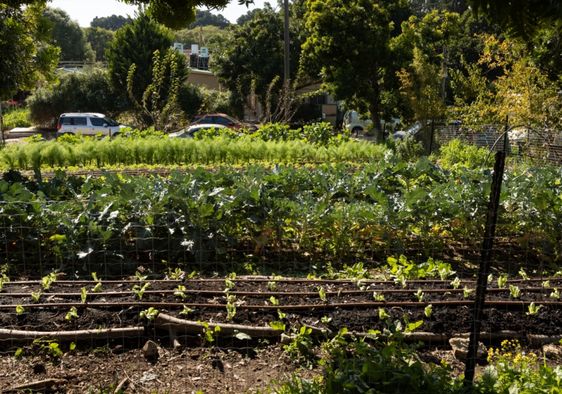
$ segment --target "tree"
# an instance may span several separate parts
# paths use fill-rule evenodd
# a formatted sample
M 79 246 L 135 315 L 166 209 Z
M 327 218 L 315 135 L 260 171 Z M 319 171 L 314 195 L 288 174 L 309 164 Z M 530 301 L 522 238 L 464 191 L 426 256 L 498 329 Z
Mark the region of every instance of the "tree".
M 142 127 L 153 125 L 158 130 L 167 130 L 173 121 L 173 117 L 178 114 L 179 110 L 178 99 L 181 86 L 184 84 L 187 77 L 187 70 L 185 56 L 172 49 L 168 48 L 161 54 L 159 50 L 154 51 L 152 62 L 152 80 L 143 93 L 141 102 L 136 99 L 134 85 L 135 75 L 137 68 L 135 63 L 130 66 L 127 81 L 127 90 L 138 114 L 137 124 Z M 149 123 L 144 122 L 149 119 Z
M 506 30 L 514 35 L 528 39 L 540 32 L 542 28 L 547 28 L 554 27 L 559 29 L 562 25 L 562 3 L 558 0 L 469 0 L 475 12 L 484 14 L 500 25 Z
M 162 54 L 172 45 L 172 36 L 169 30 L 155 22 L 151 17 L 142 13 L 133 23 L 125 25 L 115 33 L 115 37 L 107 49 L 106 56 L 113 86 L 116 91 L 121 93 L 124 99 L 128 100 L 131 94 L 127 95 L 128 77 L 131 65 L 136 64 L 136 70 L 134 76 L 132 94 L 136 102 L 141 102 L 144 92 L 152 81 L 152 63 L 153 53 L 158 49 Z
M 101 28 L 113 31 L 115 31 L 119 29 L 125 25 L 132 22 L 132 20 L 130 17 L 126 17 L 119 15 L 112 15 L 107 17 L 96 17 L 91 21 L 90 26 L 92 28 Z
M 60 9 L 47 8 L 44 12 L 44 15 L 51 24 L 51 32 L 53 39 L 52 43 L 61 48 L 60 56 L 60 60 L 65 61 L 93 61 L 95 58 L 95 54 L 86 40 L 83 32 L 77 22 L 71 20 L 68 14 L 64 11 Z
M 363 112 L 369 111 L 375 130 L 376 140 L 382 142 L 381 117 L 384 107 L 383 98 L 387 96 L 385 90 L 395 82 L 396 65 L 389 45 L 391 37 L 396 34 L 394 20 L 404 13 L 405 4 L 401 2 L 390 2 L 366 0 L 308 0 L 306 18 L 307 39 L 303 45 L 303 70 L 316 71 L 323 81 L 326 89 L 337 99 L 344 99 Z
M 85 29 L 86 38 L 91 47 L 94 51 L 96 56 L 96 61 L 105 61 L 105 52 L 110 43 L 114 36 L 114 32 L 113 31 L 98 27 L 93 27 Z
M 241 25 L 251 20 L 254 16 L 260 9 L 256 8 L 251 10 L 237 18 L 236 23 L 236 24 Z
M 238 108 L 242 107 L 246 97 L 255 94 L 262 107 L 266 109 L 268 99 L 276 99 L 271 97 L 276 90 L 269 85 L 283 77 L 283 20 L 281 15 L 266 4 L 265 8 L 259 10 L 254 14 L 252 19 L 242 25 L 234 26 L 231 34 L 223 44 L 222 52 L 215 55 L 213 62 L 216 72 L 222 82 L 232 93 L 232 97 L 236 99 Z M 297 70 L 300 52 L 300 46 L 296 38 L 291 47 L 291 70 L 295 76 Z M 297 33 L 292 36 L 298 38 Z
M 224 16 L 220 14 L 216 15 L 207 10 L 196 10 L 195 20 L 190 26 L 190 28 L 201 26 L 216 26 L 220 28 L 224 28 L 230 25 L 230 23 Z
M 59 49 L 48 42 L 49 37 L 46 33 L 45 22 L 42 16 L 44 6 L 32 4 L 25 8 L 13 8 L 8 5 L 0 4 L 0 54 L 0 100 L 10 98 L 19 90 L 27 90 L 33 88 L 38 82 L 51 79 L 55 68 L 58 62 Z

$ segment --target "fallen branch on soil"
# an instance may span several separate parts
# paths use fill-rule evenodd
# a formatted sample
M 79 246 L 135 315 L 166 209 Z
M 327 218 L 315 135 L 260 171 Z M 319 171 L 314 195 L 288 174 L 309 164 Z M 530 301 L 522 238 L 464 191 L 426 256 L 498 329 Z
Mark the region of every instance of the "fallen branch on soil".
M 63 379 L 57 379 L 52 378 L 48 379 L 26 383 L 17 386 L 13 386 L 13 387 L 6 390 L 2 391 L 2 393 L 17 393 L 30 390 L 35 391 L 44 391 L 56 386 L 62 385 L 67 383 L 67 381 Z
M 278 337 L 281 335 L 282 331 L 267 327 L 259 327 L 235 324 L 215 323 L 209 323 L 207 327 L 214 330 L 216 327 L 220 327 L 219 335 L 233 336 L 239 333 L 246 334 L 253 338 L 267 338 Z M 199 322 L 180 319 L 174 317 L 163 313 L 159 313 L 154 322 L 154 327 L 162 329 L 167 329 L 175 334 L 180 333 L 203 334 L 206 328 Z
M 30 341 L 39 338 L 58 340 L 64 341 L 67 340 L 81 340 L 102 339 L 139 337 L 144 335 L 144 327 L 125 327 L 123 328 L 112 328 L 87 330 L 65 331 L 30 331 L 6 329 L 0 329 L 0 340 L 21 341 Z

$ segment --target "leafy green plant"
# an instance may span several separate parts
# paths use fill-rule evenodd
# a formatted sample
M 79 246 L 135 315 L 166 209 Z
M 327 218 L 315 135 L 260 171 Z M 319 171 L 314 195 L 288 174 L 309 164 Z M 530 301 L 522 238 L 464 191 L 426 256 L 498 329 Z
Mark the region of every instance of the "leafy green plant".
M 325 289 L 321 286 L 317 288 L 318 294 L 318 295 L 321 301 L 322 300 L 323 302 L 327 302 L 327 297 Z
M 16 314 L 18 315 L 22 315 L 25 311 L 24 307 L 21 305 L 16 305 Z
M 0 276 L 0 293 L 3 290 L 4 284 L 9 282 L 10 280 L 10 279 L 3 271 Z
M 158 316 L 159 312 L 160 311 L 153 307 L 149 307 L 148 309 L 144 310 L 139 313 L 139 317 L 142 319 L 148 319 L 146 320 L 152 321 Z
M 78 315 L 77 308 L 73 306 L 74 307 L 71 307 L 69 311 L 66 313 L 65 318 L 66 321 L 70 321 L 76 318 L 78 318 Z
M 474 289 L 471 289 L 465 286 L 463 290 L 463 297 L 466 298 L 470 297 L 470 296 L 474 291 Z
M 414 295 L 416 298 L 418 302 L 422 302 L 424 298 L 424 294 L 422 290 L 421 291 L 421 287 L 420 290 L 419 288 L 415 294 L 414 292 Z
M 33 302 L 37 303 L 39 302 L 42 295 L 42 293 L 41 291 L 37 291 L 35 292 L 31 292 L 31 297 L 33 301 Z
M 455 277 L 455 279 L 450 283 L 454 290 L 459 288 L 461 284 L 461 280 L 457 277 Z
M 525 313 L 528 315 L 536 315 L 542 307 L 542 305 L 537 305 L 533 302 L 531 302 L 528 307 L 528 312 Z
M 235 317 L 236 313 L 236 296 L 232 294 L 227 294 L 226 298 L 227 300 L 226 308 L 227 312 L 227 316 L 226 317 L 227 321 L 230 321 Z
M 82 287 L 81 290 L 81 301 L 83 304 L 86 303 L 88 292 L 86 287 Z
M 136 284 L 133 286 L 132 291 L 136 298 L 140 300 L 142 300 L 143 297 L 146 290 L 150 287 L 150 283 L 148 282 L 142 285 Z
M 270 281 L 267 283 L 267 287 L 269 291 L 275 291 L 277 288 L 277 283 L 274 281 Z
M 381 302 L 385 300 L 384 294 L 380 293 L 379 293 L 376 291 L 374 291 L 373 294 L 373 299 L 376 301 Z
M 554 288 L 554 290 L 550 293 L 549 297 L 555 299 L 560 299 L 560 294 L 558 288 Z
M 379 320 L 386 320 L 391 317 L 390 316 L 386 311 L 384 308 L 378 308 L 378 314 Z
M 187 297 L 186 293 L 185 295 L 186 290 L 187 290 L 185 286 L 181 285 L 178 285 L 174 291 L 173 295 L 180 298 L 184 301 Z
M 205 342 L 210 343 L 214 342 L 215 340 L 215 335 L 217 335 L 221 330 L 220 326 L 216 325 L 212 329 L 208 322 L 198 322 L 202 325 L 203 329 L 204 338 Z
M 431 303 L 424 308 L 424 313 L 425 317 L 430 318 L 432 314 L 433 310 Z
M 47 275 L 43 277 L 42 276 L 41 283 L 44 290 L 49 290 L 52 284 L 57 281 L 57 277 L 56 273 L 52 272 Z
M 501 274 L 498 278 L 497 280 L 498 288 L 505 288 L 507 284 L 508 276 L 505 274 Z
M 279 301 L 276 297 L 272 296 L 270 296 L 269 301 L 271 304 L 272 305 L 276 306 L 279 305 Z
M 515 285 L 509 285 L 509 289 L 510 297 L 513 298 L 519 298 L 521 294 L 521 291 L 519 287 Z
M 311 336 L 312 328 L 305 326 L 301 326 L 297 333 L 293 337 L 289 344 L 283 346 L 284 351 L 294 360 L 300 362 L 310 365 L 313 357 L 312 349 L 313 343 Z
M 186 316 L 190 314 L 195 311 L 192 308 L 188 307 L 185 305 L 183 305 L 182 311 L 179 312 L 180 315 L 182 315 Z
M 269 326 L 275 330 L 280 331 L 285 331 L 286 327 L 284 323 L 280 321 L 274 321 L 269 323 Z

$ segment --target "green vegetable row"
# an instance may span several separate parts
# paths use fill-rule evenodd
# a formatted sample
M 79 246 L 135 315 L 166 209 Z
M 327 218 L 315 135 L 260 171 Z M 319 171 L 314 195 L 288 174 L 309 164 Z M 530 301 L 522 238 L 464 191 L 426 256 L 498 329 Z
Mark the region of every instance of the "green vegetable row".
M 252 166 L 242 171 L 221 167 L 211 172 L 201 169 L 186 173 L 177 172 L 168 177 L 135 177 L 109 173 L 101 178 L 69 176 L 62 172 L 46 182 L 25 181 L 16 173 L 9 173 L 0 184 L 0 223 L 2 238 L 0 261 L 7 261 L 11 268 L 26 270 L 39 265 L 43 272 L 51 268 L 78 269 L 111 273 L 134 270 L 138 264 L 160 266 L 164 264 L 199 264 L 198 269 L 217 270 L 217 262 L 269 261 L 278 262 L 319 262 L 336 264 L 353 261 L 383 261 L 390 254 L 403 254 L 415 260 L 430 257 L 445 259 L 450 258 L 448 245 L 479 249 L 490 185 L 489 171 L 462 167 L 447 171 L 424 158 L 414 163 L 408 163 L 388 154 L 386 160 L 366 165 L 360 169 L 350 165 L 322 165 L 312 169 L 277 166 L 273 168 Z M 524 250 L 529 261 L 557 264 L 561 262 L 562 187 L 560 170 L 555 168 L 534 169 L 522 168 L 506 174 L 498 232 L 503 242 L 509 242 L 510 251 Z

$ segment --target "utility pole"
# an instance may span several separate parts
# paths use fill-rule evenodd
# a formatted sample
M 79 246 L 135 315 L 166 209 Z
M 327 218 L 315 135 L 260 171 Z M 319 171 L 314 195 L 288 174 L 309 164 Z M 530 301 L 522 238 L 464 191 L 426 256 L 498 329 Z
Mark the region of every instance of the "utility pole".
M 290 46 L 289 23 L 289 0 L 284 0 L 284 83 L 283 87 L 284 93 L 284 117 L 285 122 L 288 122 L 290 109 L 289 108 L 289 99 L 290 77 Z

